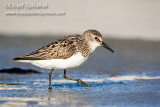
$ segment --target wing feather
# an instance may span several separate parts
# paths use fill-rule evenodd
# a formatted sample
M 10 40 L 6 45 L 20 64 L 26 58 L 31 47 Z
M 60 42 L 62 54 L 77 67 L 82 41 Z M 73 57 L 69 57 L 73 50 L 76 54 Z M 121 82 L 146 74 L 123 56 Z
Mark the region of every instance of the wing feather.
M 56 41 L 54 41 L 33 52 L 30 53 L 23 56 L 20 56 L 20 57 L 13 59 L 16 60 L 40 60 L 55 59 L 65 59 L 70 57 L 77 52 L 76 45 L 77 45 L 76 42 L 77 44 L 76 39 L 77 41 L 76 37 L 80 35 L 75 36 L 75 35 L 73 36 L 65 37 Z

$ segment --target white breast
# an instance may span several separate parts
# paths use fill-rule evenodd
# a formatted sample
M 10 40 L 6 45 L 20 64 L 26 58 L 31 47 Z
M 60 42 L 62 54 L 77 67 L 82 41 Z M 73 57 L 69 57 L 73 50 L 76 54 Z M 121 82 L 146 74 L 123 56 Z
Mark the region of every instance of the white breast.
M 42 68 L 50 69 L 54 68 L 55 69 L 63 69 L 76 67 L 80 65 L 87 60 L 88 57 L 83 57 L 81 53 L 77 52 L 79 53 L 75 53 L 77 54 L 71 56 L 70 58 L 64 59 L 58 59 L 44 60 L 26 60 L 26 61 L 24 60 L 19 62 L 25 62 L 30 63 L 34 65 L 38 66 Z

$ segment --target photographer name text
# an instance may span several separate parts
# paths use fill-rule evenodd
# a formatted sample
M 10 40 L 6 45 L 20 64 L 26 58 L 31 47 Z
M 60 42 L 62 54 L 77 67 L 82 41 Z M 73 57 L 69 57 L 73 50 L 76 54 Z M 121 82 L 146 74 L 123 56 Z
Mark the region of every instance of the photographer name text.
M 6 9 L 26 9 L 24 8 L 29 9 L 44 9 L 48 8 L 48 4 L 46 3 L 19 3 L 21 4 L 15 3 L 5 3 L 4 6 Z

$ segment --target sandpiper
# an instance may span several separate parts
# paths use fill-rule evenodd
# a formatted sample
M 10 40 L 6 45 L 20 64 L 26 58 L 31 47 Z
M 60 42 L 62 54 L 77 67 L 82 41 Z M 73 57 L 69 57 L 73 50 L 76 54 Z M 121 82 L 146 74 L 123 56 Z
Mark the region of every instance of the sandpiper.
M 73 68 L 78 66 L 85 62 L 87 59 L 95 49 L 99 46 L 101 46 L 109 50 L 114 53 L 114 51 L 102 41 L 102 36 L 99 31 L 91 29 L 84 32 L 83 35 L 71 35 L 52 42 L 35 51 L 20 57 L 14 58 L 15 61 L 30 63 L 34 65 L 38 66 L 42 68 L 51 69 L 51 70 L 49 73 L 49 89 L 52 89 L 51 82 L 51 76 L 53 71 L 56 70 L 64 69 L 64 78 L 70 80 L 76 81 L 81 84 L 88 87 L 92 87 L 80 79 L 73 79 L 66 76 L 66 69 L 69 68 Z

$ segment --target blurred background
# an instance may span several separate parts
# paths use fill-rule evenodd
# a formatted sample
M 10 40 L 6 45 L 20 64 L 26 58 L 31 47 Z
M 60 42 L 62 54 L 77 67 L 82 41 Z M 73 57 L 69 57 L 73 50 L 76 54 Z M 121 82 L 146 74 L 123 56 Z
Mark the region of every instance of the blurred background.
M 1 22 L 0 33 L 5 34 L 12 36 L 19 35 L 33 35 L 40 36 L 46 34 L 53 36 L 56 34 L 60 35 L 64 34 L 65 35 L 69 34 L 78 33 L 82 34 L 85 30 L 90 29 L 96 29 L 100 31 L 105 37 L 113 38 L 128 39 L 132 39 L 155 40 L 160 40 L 160 0 L 103 0 L 99 1 L 95 0 L 70 0 L 66 1 L 60 0 L 26 0 L 28 1 L 22 0 L 14 0 L 14 2 L 11 0 L 2 0 L 0 8 L 0 24 Z M 43 15 L 45 16 L 37 15 L 24 16 L 12 15 L 6 15 L 5 12 L 10 11 L 25 11 L 23 10 L 30 11 L 62 11 L 66 14 L 60 15 Z M 10 3 L 14 5 L 26 3 L 27 4 L 47 4 L 48 6 L 47 8 L 31 9 L 17 9 L 13 6 L 15 8 L 7 8 L 6 4 Z
M 80 106 L 91 107 L 97 106 L 104 107 L 108 106 L 115 107 L 133 106 L 134 107 L 160 107 L 160 0 L 26 0 L 1 0 L 0 3 L 0 78 L 0 106 L 27 106 L 31 107 L 54 106 L 62 107 L 65 106 Z M 79 67 L 71 69 L 67 69 L 67 76 L 72 78 L 81 79 L 93 87 L 90 88 L 79 85 L 75 82 L 69 81 L 63 79 L 63 70 L 54 70 L 52 77 L 52 84 L 53 90 L 48 90 L 48 76 L 49 70 L 40 68 L 26 63 L 20 63 L 13 61 L 13 58 L 32 52 L 46 44 L 59 38 L 62 36 L 67 36 L 73 34 L 83 34 L 84 31 L 90 29 L 95 29 L 100 31 L 104 38 L 104 42 L 112 48 L 115 52 L 114 54 L 103 48 L 97 48 L 95 52 L 91 55 L 87 61 Z

